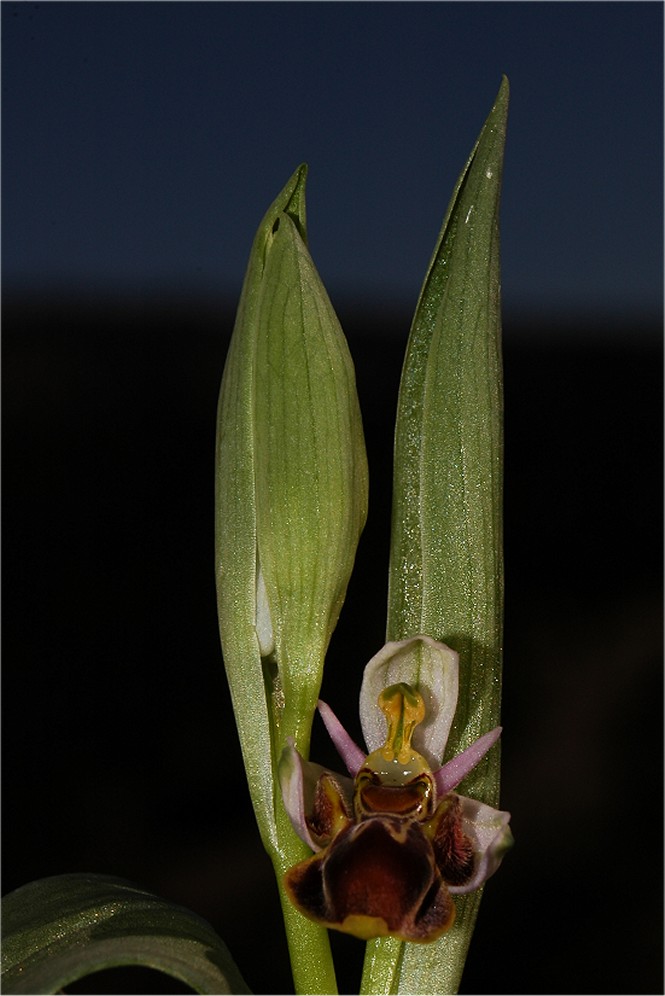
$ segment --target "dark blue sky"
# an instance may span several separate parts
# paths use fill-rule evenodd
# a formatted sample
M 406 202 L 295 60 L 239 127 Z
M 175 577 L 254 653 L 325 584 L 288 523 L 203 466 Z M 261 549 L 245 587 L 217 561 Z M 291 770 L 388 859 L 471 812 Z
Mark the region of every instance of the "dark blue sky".
M 502 214 L 504 305 L 512 312 L 657 315 L 662 304 L 662 5 L 658 3 L 47 3 L 2 3 L 4 289 L 20 286 L 238 294 L 255 228 L 268 205 L 300 161 L 309 162 L 308 217 L 311 251 L 333 299 L 357 296 L 370 305 L 395 301 L 413 307 L 452 188 L 495 96 L 503 72 L 511 79 L 511 104 Z

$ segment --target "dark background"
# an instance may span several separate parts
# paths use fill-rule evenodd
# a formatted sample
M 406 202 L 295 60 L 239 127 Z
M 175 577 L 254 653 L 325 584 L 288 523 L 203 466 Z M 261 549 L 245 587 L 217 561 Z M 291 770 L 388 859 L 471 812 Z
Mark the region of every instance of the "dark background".
M 248 800 L 217 636 L 212 543 L 214 434 L 217 393 L 249 245 L 261 215 L 301 159 L 311 161 L 309 215 L 312 250 L 345 329 L 356 366 L 370 465 L 370 516 L 324 678 L 324 696 L 359 738 L 357 703 L 363 664 L 383 644 L 390 508 L 392 430 L 401 362 L 417 292 L 454 182 L 506 71 L 513 87 L 503 208 L 506 471 L 505 484 L 506 605 L 502 806 L 512 811 L 516 845 L 487 887 L 462 991 L 504 993 L 650 993 L 662 991 L 662 308 L 662 11 L 659 4 L 82 4 L 3 4 L 4 420 L 3 893 L 35 878 L 70 871 L 100 871 L 127 877 L 204 915 L 225 939 L 254 992 L 288 992 L 291 983 L 276 894 Z M 341 992 L 357 991 L 363 944 L 336 935 Z M 334 757 L 318 730 L 313 752 L 331 764 Z

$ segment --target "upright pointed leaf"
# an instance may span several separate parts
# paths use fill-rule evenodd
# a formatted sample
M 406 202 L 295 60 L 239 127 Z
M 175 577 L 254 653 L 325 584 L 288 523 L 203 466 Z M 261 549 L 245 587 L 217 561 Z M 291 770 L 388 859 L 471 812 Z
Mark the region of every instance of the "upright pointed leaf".
M 508 81 L 504 78 L 494 105 L 454 191 L 422 290 L 410 334 L 401 381 L 395 439 L 394 491 L 387 638 L 398 641 L 423 632 L 459 652 L 459 701 L 445 756 L 452 757 L 499 723 L 501 674 L 503 587 L 502 536 L 502 382 L 500 345 L 499 204 L 508 102 Z M 438 993 L 456 993 L 481 897 L 478 892 L 456 899 L 457 917 L 453 928 L 439 940 L 427 946 L 376 941 L 369 944 L 362 991 L 430 993 L 435 979 Z M 499 752 L 495 749 L 461 785 L 459 790 L 494 806 L 499 802 Z

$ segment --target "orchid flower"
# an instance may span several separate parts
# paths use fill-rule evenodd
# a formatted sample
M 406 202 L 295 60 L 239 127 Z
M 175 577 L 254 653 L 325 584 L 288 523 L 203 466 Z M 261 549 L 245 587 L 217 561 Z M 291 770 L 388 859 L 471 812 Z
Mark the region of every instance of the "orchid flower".
M 468 893 L 480 887 L 498 867 L 512 840 L 508 814 L 454 792 L 456 787 L 498 741 L 502 727 L 490 731 L 445 764 L 441 764 L 458 700 L 458 655 L 447 646 L 423 635 L 388 644 L 366 665 L 360 697 L 360 719 L 369 754 L 357 746 L 326 703 L 319 701 L 319 713 L 351 777 L 339 775 L 302 758 L 291 741 L 283 750 L 279 771 L 283 800 L 296 834 L 316 853 L 287 871 L 284 886 L 296 907 L 312 920 L 365 939 L 390 935 L 408 941 L 433 941 L 451 927 L 456 913 L 452 896 Z

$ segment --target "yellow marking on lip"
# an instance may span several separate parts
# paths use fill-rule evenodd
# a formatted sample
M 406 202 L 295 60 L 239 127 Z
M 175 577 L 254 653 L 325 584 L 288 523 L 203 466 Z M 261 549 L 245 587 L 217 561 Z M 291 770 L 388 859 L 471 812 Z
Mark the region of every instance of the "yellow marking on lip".
M 387 936 L 389 932 L 388 926 L 385 920 L 381 917 L 366 916 L 361 914 L 350 914 L 344 920 L 339 929 L 344 932 L 349 933 L 363 940 L 369 940 L 373 938 Z

